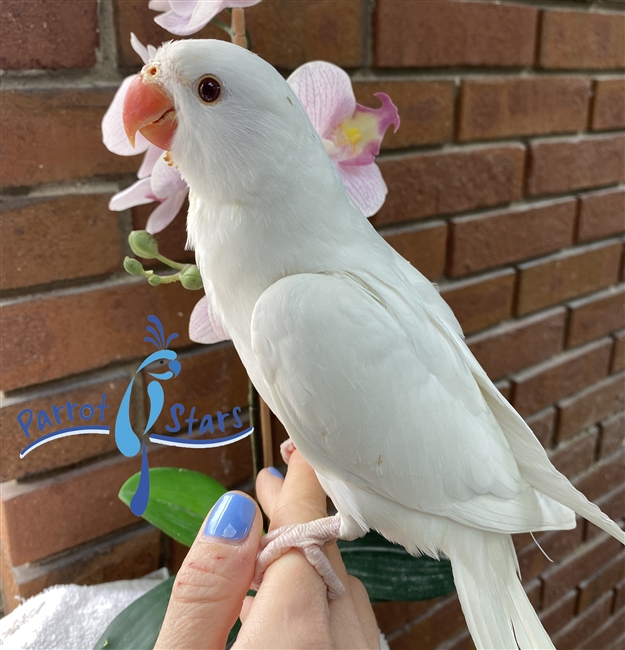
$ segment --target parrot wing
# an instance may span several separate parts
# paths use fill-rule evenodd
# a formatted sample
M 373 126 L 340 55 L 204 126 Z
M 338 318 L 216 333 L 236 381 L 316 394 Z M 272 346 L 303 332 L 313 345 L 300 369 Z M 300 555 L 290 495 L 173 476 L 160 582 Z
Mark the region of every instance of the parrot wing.
M 367 273 L 321 273 L 292 275 L 277 281 L 260 296 L 252 317 L 252 347 L 275 409 L 299 449 L 312 460 L 317 471 L 331 480 L 339 479 L 419 511 L 442 515 L 469 525 L 502 533 L 574 526 L 573 513 L 533 490 L 520 474 L 514 455 L 470 368 L 448 336 L 454 321 L 441 322 L 400 269 L 384 282 Z

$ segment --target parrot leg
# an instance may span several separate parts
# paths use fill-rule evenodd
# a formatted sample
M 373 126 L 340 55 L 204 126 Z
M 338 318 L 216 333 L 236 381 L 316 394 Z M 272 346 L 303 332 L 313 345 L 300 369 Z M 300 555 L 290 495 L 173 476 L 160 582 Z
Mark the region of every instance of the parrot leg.
M 291 439 L 289 438 L 280 445 L 280 449 L 281 455 L 285 463 L 288 465 L 290 458 L 292 454 L 296 449 L 295 445 Z
M 328 559 L 321 549 L 325 543 L 339 539 L 339 535 L 341 523 L 340 516 L 337 514 L 331 517 L 322 518 L 308 523 L 281 527 L 270 532 L 261 539 L 261 550 L 258 554 L 254 579 L 252 588 L 259 588 L 265 570 L 277 559 L 292 548 L 300 549 L 325 583 L 328 589 L 328 598 L 333 599 L 342 596 L 345 592 L 345 588 Z

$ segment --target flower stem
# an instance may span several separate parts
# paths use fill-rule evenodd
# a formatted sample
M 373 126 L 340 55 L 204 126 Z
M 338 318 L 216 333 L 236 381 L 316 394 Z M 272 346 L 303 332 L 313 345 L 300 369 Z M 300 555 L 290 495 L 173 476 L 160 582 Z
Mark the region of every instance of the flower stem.
M 216 18 L 213 18 L 210 22 L 227 33 L 230 37 L 232 40 L 233 38 L 233 32 L 232 28 L 222 21 Z
M 183 270 L 189 266 L 189 264 L 184 264 L 171 260 L 160 253 L 156 255 L 156 259 L 157 259 L 171 268 L 179 270 Z
M 232 33 L 231 38 L 233 43 L 247 49 L 247 41 L 245 25 L 245 17 L 244 8 L 237 7 L 232 9 Z

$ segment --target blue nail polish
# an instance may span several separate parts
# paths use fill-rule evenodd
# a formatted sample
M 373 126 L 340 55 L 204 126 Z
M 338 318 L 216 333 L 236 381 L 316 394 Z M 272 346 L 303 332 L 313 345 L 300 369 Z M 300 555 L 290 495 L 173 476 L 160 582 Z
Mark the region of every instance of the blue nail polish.
M 272 466 L 270 466 L 266 469 L 268 469 L 269 473 L 276 477 L 281 478 L 279 479 L 284 480 L 284 477 L 279 470 Z
M 203 533 L 203 537 L 215 537 L 235 541 L 243 541 L 247 536 L 252 526 L 256 512 L 256 505 L 250 498 L 238 493 L 231 492 L 222 495 L 213 508 L 207 522 Z

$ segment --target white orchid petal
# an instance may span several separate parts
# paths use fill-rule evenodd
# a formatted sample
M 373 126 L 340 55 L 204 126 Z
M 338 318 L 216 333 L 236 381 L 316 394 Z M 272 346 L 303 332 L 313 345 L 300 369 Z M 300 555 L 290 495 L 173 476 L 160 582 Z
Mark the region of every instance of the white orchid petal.
M 365 166 L 344 166 L 340 164 L 336 165 L 346 190 L 353 202 L 367 218 L 371 217 L 379 211 L 385 200 L 387 192 L 387 187 L 378 166 L 373 163 Z
M 125 96 L 130 85 L 137 75 L 132 75 L 124 79 L 113 99 L 102 120 L 102 132 L 103 142 L 107 149 L 113 153 L 124 156 L 136 155 L 142 153 L 147 150 L 149 144 L 141 134 L 137 134 L 134 148 L 132 147 L 124 130 L 122 116 L 123 104 Z
M 227 6 L 231 6 L 231 3 L 226 0 L 204 0 L 200 2 L 197 2 L 189 22 L 189 28 L 198 31 L 201 29 Z
M 189 336 L 192 341 L 204 344 L 212 344 L 231 339 L 220 319 L 210 306 L 207 296 L 203 296 L 195 306 L 190 317 L 189 328 Z
M 146 224 L 145 230 L 151 234 L 155 234 L 161 231 L 169 225 L 178 214 L 182 206 L 187 195 L 187 190 L 185 189 L 170 196 L 161 203 L 150 215 Z
M 147 47 L 143 45 L 135 34 L 132 31 L 130 35 L 130 40 L 131 46 L 135 52 L 139 55 L 144 64 L 148 63 L 149 59 L 149 52 Z
M 333 129 L 346 119 L 353 116 L 356 106 L 356 102 L 349 76 L 339 67 L 323 61 L 315 61 L 306 64 L 294 71 L 287 81 L 302 104 L 318 134 L 323 138 L 327 138 Z
M 153 202 L 157 200 L 152 191 L 150 179 L 146 178 L 138 181 L 124 190 L 114 195 L 109 202 L 109 209 L 113 211 L 121 211 L 136 206 Z
M 170 5 L 169 0 L 149 0 L 148 8 L 157 11 L 167 11 L 170 9 Z
M 173 34 L 180 36 L 187 36 L 193 34 L 196 30 L 188 28 L 189 19 L 181 16 L 172 11 L 168 11 L 155 17 L 154 20 L 159 26 Z
M 137 177 L 140 179 L 145 178 L 151 175 L 155 165 L 159 159 L 164 155 L 165 151 L 150 143 L 140 167 L 137 173 Z
M 175 167 L 168 164 L 162 156 L 156 162 L 152 171 L 151 178 L 151 184 L 152 190 L 155 196 L 162 200 L 166 199 L 170 196 L 178 192 L 187 190 L 187 185 L 180 175 L 179 171 Z

